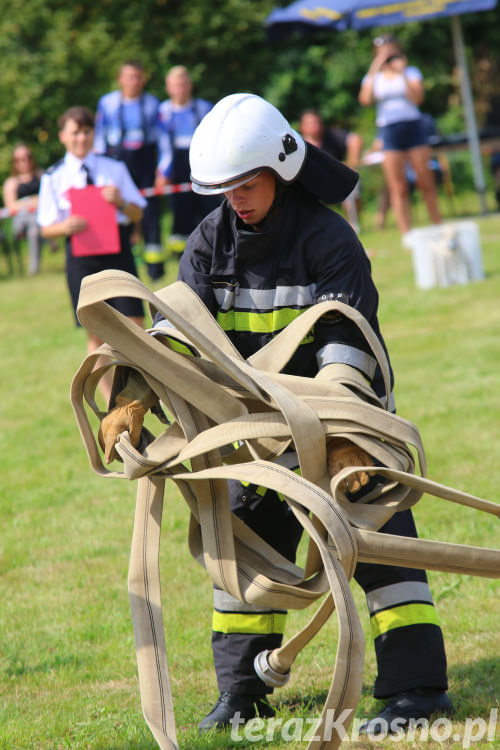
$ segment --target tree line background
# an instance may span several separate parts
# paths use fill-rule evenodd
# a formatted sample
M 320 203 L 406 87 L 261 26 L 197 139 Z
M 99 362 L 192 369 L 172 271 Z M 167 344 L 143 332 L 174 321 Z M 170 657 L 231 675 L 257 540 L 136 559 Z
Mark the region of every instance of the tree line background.
M 371 38 L 385 30 L 398 35 L 412 64 L 418 65 L 424 75 L 426 98 L 422 109 L 434 115 L 443 134 L 465 131 L 453 51 L 450 20 L 444 19 L 389 28 L 380 27 L 363 32 L 317 32 L 313 35 L 298 35 L 270 44 L 263 21 L 277 4 L 276 0 L 147 0 L 123 3 L 118 0 L 29 0 L 10 0 L 2 5 L 0 24 L 0 54 L 3 61 L 0 83 L 0 180 L 9 174 L 12 147 L 21 140 L 31 146 L 41 167 L 47 167 L 63 154 L 57 136 L 57 117 L 68 107 L 81 103 L 95 109 L 99 96 L 116 87 L 116 74 L 121 62 L 132 57 L 142 60 L 149 74 L 148 91 L 165 99 L 164 74 L 171 65 L 184 64 L 190 69 L 198 96 L 214 101 L 231 92 L 246 91 L 257 93 L 272 101 L 294 123 L 304 108 L 316 107 L 328 121 L 360 132 L 368 145 L 375 133 L 373 108 L 362 108 L 357 100 L 360 82 L 371 60 Z M 479 126 L 485 122 L 491 99 L 500 95 L 500 6 L 493 11 L 461 16 Z

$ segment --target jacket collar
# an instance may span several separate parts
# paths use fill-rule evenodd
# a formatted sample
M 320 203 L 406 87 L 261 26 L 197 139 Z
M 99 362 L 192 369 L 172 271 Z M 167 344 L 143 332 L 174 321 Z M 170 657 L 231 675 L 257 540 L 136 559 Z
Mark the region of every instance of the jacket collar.
M 97 160 L 96 155 L 92 152 L 87 153 L 83 160 L 75 156 L 67 151 L 64 157 L 64 161 L 69 170 L 74 173 L 78 173 L 84 163 L 89 169 L 92 172 L 96 166 Z
M 216 232 L 221 234 L 215 237 L 211 274 L 217 276 L 228 276 L 236 278 L 238 268 L 259 263 L 266 259 L 270 261 L 292 240 L 295 229 L 298 209 L 297 187 L 291 186 L 280 191 L 269 213 L 258 231 L 248 228 L 237 216 L 226 199 L 221 206 Z

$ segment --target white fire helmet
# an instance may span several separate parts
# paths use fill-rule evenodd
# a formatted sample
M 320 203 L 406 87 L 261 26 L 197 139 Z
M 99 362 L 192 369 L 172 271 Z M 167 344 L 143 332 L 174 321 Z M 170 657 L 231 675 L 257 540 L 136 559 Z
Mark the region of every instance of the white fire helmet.
M 255 94 L 238 93 L 227 96 L 218 102 L 199 124 L 192 138 L 189 154 L 193 192 L 203 194 L 219 194 L 249 181 L 262 169 L 269 170 L 284 183 L 292 183 L 301 170 L 306 156 L 306 146 L 303 139 L 273 105 Z

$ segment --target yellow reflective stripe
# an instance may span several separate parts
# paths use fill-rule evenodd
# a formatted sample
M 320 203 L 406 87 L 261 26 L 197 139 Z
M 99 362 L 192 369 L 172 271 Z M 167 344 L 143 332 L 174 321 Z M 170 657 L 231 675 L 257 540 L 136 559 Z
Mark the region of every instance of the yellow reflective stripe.
M 217 321 L 224 331 L 247 331 L 257 333 L 273 333 L 283 329 L 300 315 L 305 309 L 282 308 L 268 312 L 260 312 L 238 311 L 232 309 L 226 312 L 217 312 Z
M 381 611 L 371 616 L 371 626 L 372 636 L 374 639 L 384 633 L 394 629 L 411 625 L 424 624 L 430 624 L 439 625 L 437 613 L 433 605 L 420 603 L 402 605 Z
M 144 249 L 143 257 L 145 262 L 150 263 L 163 262 L 166 258 L 166 253 L 164 249 L 160 247 L 160 248 L 156 249 L 150 248 Z
M 172 350 L 186 355 L 193 356 L 193 352 L 189 347 L 173 338 L 167 336 L 170 347 Z
M 177 253 L 181 253 L 184 251 L 186 243 L 186 238 L 181 238 L 170 236 L 167 241 L 167 249 L 172 252 Z
M 227 613 L 214 610 L 213 614 L 212 627 L 214 631 L 225 633 L 271 634 L 282 634 L 285 628 L 286 614 L 282 613 Z
M 257 495 L 264 496 L 267 491 L 268 488 L 267 488 L 263 486 L 257 486 L 255 491 Z M 242 486 L 246 487 L 250 486 L 251 483 L 248 481 L 239 480 L 242 485 Z

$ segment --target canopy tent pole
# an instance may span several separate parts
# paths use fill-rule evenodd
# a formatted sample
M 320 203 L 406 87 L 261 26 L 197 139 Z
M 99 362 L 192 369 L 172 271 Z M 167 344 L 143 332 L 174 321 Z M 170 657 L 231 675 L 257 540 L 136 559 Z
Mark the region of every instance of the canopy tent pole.
M 467 63 L 460 19 L 459 15 L 454 15 L 451 19 L 454 50 L 460 78 L 461 92 L 465 115 L 467 133 L 472 162 L 475 186 L 480 198 L 481 209 L 484 214 L 488 213 L 486 198 L 486 190 L 484 174 L 481 156 L 478 132 L 474 109 Z

